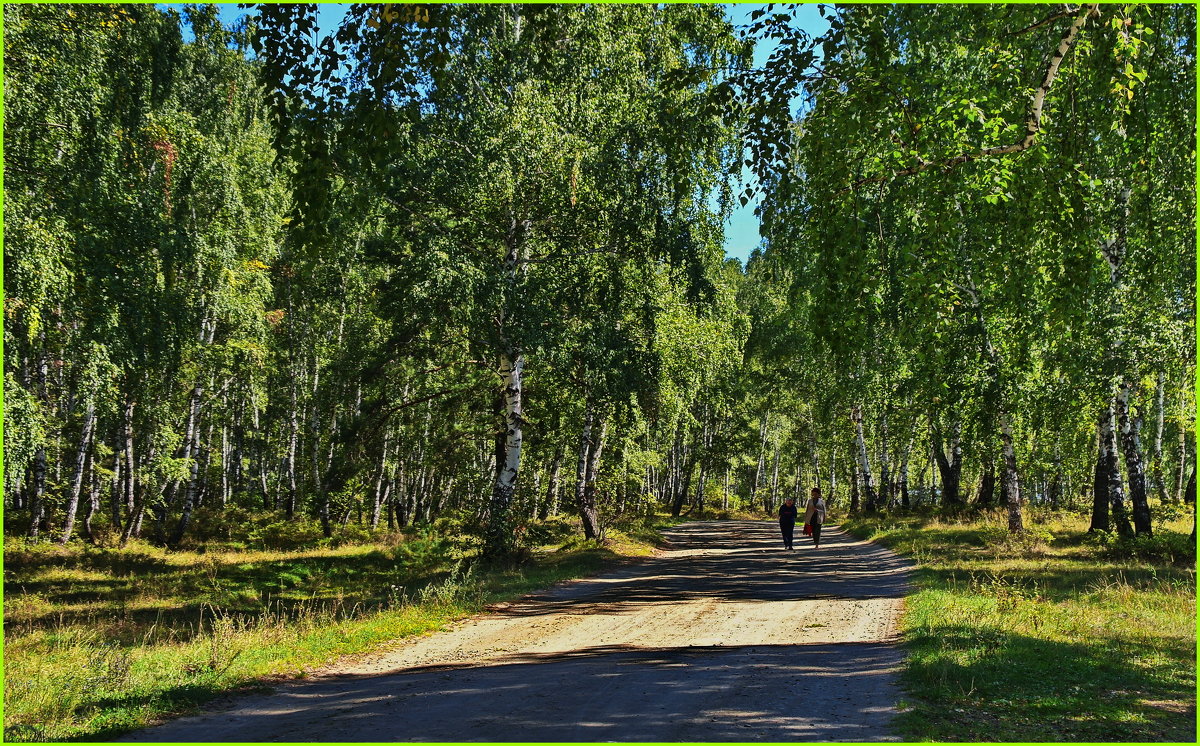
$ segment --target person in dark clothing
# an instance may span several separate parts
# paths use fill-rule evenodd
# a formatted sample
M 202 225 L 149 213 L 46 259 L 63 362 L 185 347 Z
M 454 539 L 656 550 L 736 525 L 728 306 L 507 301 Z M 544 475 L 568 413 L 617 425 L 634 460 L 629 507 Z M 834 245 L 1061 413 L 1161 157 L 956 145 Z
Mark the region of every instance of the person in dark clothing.
M 797 517 L 797 509 L 794 498 L 788 497 L 784 502 L 779 511 L 779 522 L 785 549 L 789 550 L 793 550 L 793 538 L 795 525 Z

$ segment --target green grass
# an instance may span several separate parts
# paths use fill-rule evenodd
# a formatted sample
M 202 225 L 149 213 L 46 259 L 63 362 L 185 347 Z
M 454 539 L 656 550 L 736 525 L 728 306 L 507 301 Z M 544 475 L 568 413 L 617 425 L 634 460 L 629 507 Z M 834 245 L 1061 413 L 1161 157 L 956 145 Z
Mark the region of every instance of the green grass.
M 10 540 L 5 545 L 5 741 L 58 741 L 106 739 L 170 716 L 187 712 L 219 694 L 258 687 L 272 678 L 298 676 L 342 657 L 382 649 L 398 639 L 438 629 L 488 606 L 558 581 L 594 573 L 609 565 L 650 551 L 657 534 L 652 523 L 610 532 L 606 543 L 572 540 L 576 528 L 557 520 L 530 530 L 540 531 L 526 561 L 503 568 L 473 570 L 473 542 L 467 537 L 440 537 L 429 531 L 405 537 L 391 536 L 378 543 L 294 550 L 169 552 L 142 543 L 122 550 L 73 546 L 68 548 Z
M 1195 552 L 1188 540 L 1190 518 L 1157 527 L 1154 541 L 1122 542 L 1086 535 L 1086 521 L 1079 516 L 1033 512 L 1026 536 L 1009 538 L 1002 514 L 958 521 L 923 517 L 881 517 L 847 520 L 842 525 L 860 536 L 872 538 L 917 560 L 916 591 L 908 597 L 902 626 L 909 658 L 902 679 L 908 697 L 898 724 L 907 739 L 923 741 L 1006 741 L 1013 742 L 1196 741 Z

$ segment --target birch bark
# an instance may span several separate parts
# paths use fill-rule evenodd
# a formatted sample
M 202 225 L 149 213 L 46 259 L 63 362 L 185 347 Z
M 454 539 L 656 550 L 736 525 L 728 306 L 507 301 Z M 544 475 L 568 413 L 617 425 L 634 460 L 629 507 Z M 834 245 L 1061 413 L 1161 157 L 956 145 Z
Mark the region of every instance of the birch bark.
M 80 493 L 82 487 L 87 455 L 91 442 L 95 416 L 95 407 L 93 402 L 89 402 L 85 412 L 83 426 L 76 458 L 71 490 L 69 494 L 63 531 L 57 543 L 65 545 L 70 539 L 73 532 Z

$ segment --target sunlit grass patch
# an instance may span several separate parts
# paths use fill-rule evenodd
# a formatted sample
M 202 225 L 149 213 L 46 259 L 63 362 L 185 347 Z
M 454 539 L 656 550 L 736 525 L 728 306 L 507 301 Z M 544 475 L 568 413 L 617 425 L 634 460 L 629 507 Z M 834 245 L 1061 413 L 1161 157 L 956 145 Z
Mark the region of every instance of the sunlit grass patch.
M 996 530 L 1003 516 L 977 518 L 893 517 L 849 520 L 844 525 L 855 533 L 878 540 L 918 560 L 916 592 L 907 599 L 903 628 L 909 657 L 904 677 L 909 706 L 898 720 L 907 737 L 920 740 L 1035 741 L 1195 741 L 1195 567 L 1161 559 L 1149 561 L 1113 551 L 1109 544 L 1086 536 L 1086 521 L 1076 514 L 1037 514 L 1027 537 L 1009 537 Z M 1173 542 L 1169 528 L 1159 527 L 1164 543 Z

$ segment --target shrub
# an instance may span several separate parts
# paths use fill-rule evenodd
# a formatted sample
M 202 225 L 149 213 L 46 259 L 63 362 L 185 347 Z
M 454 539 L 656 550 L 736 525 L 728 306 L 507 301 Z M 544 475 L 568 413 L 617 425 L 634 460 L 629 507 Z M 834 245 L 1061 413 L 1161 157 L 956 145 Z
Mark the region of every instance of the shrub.
M 245 533 L 245 542 L 253 548 L 280 550 L 292 550 L 315 545 L 324 537 L 319 522 L 308 519 L 298 519 L 293 521 L 279 520 L 253 526 Z
M 1190 536 L 1178 532 L 1161 530 L 1151 536 L 1121 537 L 1112 532 L 1095 531 L 1089 534 L 1087 540 L 1101 549 L 1102 553 L 1113 559 L 1124 560 L 1140 560 L 1153 563 L 1165 563 L 1181 565 L 1193 565 L 1196 560 L 1196 548 Z

